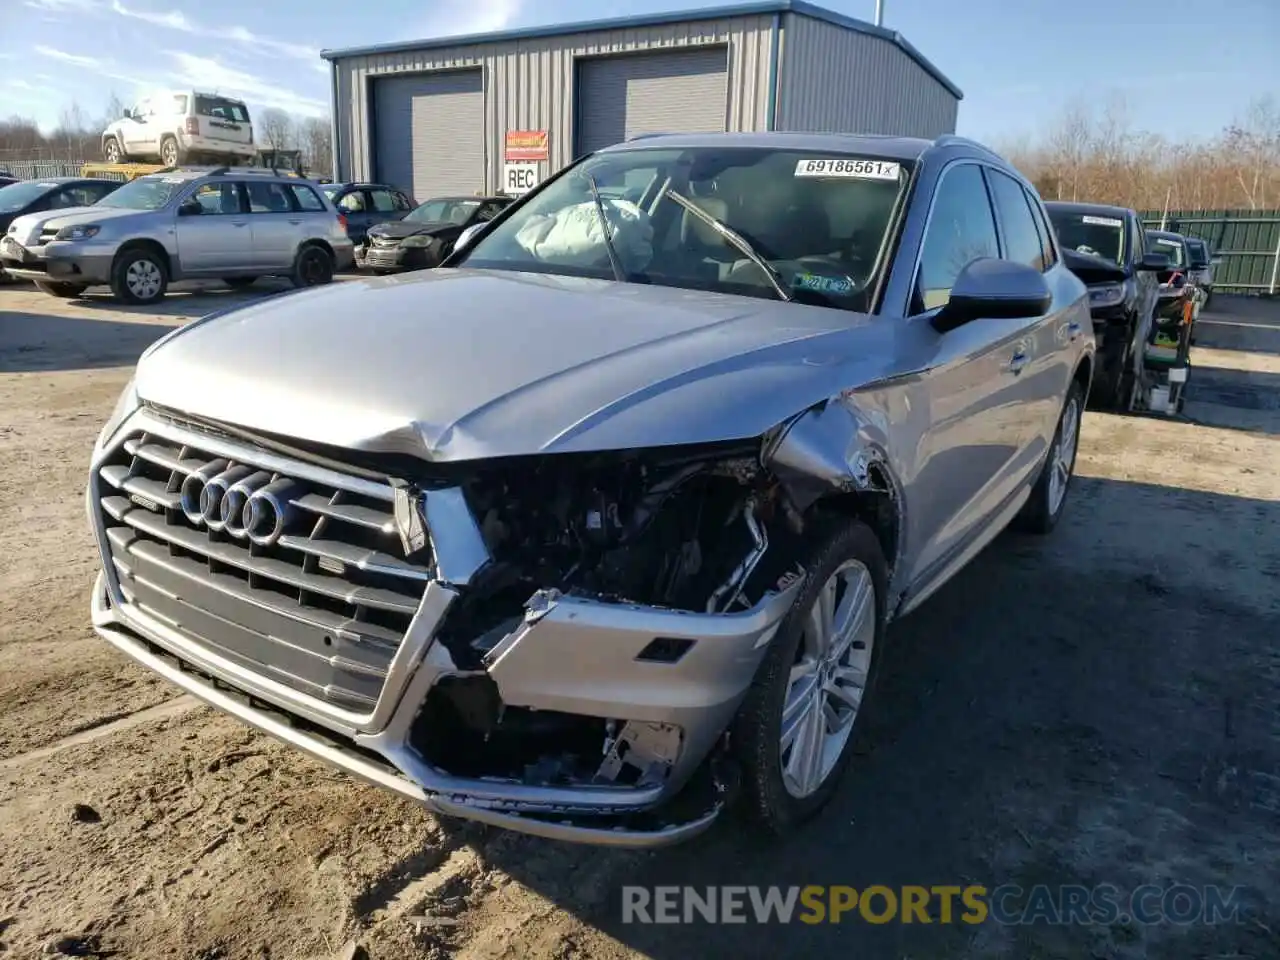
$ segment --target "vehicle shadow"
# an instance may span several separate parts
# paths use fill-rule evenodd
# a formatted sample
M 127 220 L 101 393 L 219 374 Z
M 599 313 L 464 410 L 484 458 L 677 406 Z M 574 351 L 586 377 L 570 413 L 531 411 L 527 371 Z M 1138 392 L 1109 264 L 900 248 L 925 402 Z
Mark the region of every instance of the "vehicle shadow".
M 126 322 L 86 317 L 71 317 L 15 311 L 2 311 L 0 315 L 0 373 L 15 373 L 94 369 L 132 365 L 146 348 L 179 324 Z
M 1197 346 L 1209 346 L 1218 349 L 1280 356 L 1280 301 L 1255 297 L 1217 295 L 1211 302 L 1211 308 L 1203 311 L 1197 322 Z
M 728 819 L 688 845 L 649 853 L 583 849 L 521 838 L 491 843 L 485 858 L 589 927 L 573 935 L 583 950 L 597 936 L 653 959 L 802 957 L 956 957 L 1141 956 L 1154 937 L 1178 938 L 1158 955 L 1274 955 L 1277 905 L 1272 884 L 1280 859 L 1272 840 L 1280 804 L 1280 738 L 1274 707 L 1280 688 L 1274 626 L 1280 616 L 1280 503 L 1112 480 L 1076 478 L 1064 521 L 1048 540 L 1006 533 L 928 603 L 892 628 L 875 697 L 876 719 L 858 745 L 854 765 L 827 810 L 784 844 L 768 840 L 752 827 Z M 1111 884 L 1130 892 L 1145 882 L 1244 886 L 1256 924 L 1160 928 L 963 922 L 958 899 L 950 922 L 942 922 L 937 896 L 928 901 L 932 922 L 870 922 L 855 908 L 837 924 L 826 918 L 760 924 L 745 896 L 746 923 L 626 922 L 623 886 L 654 887 L 781 887 L 815 885 L 920 886 Z M 1219 851 L 1254 850 L 1248 863 Z
M 296 289 L 287 281 L 264 278 L 246 290 L 234 290 L 217 281 L 190 281 L 175 285 L 163 299 L 153 304 L 137 305 L 122 303 L 114 299 L 108 287 L 93 287 L 79 297 L 67 302 L 76 306 L 116 313 L 151 316 L 165 316 L 188 319 L 205 315 L 216 311 L 289 293 Z

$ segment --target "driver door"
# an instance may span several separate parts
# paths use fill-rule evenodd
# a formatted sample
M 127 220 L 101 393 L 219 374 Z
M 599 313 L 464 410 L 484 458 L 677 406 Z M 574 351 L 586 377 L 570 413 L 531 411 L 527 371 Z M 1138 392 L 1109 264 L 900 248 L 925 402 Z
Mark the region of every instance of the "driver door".
M 911 313 L 902 341 L 909 354 L 907 366 L 920 370 L 918 385 L 910 389 L 913 406 L 922 401 L 925 409 L 913 411 L 922 425 L 914 457 L 914 475 L 908 479 L 907 541 L 915 546 L 907 559 L 906 586 L 923 588 L 954 563 L 1004 511 L 1026 471 L 1019 462 L 1025 446 L 1026 414 L 1021 407 L 1027 387 L 1022 375 L 1034 360 L 1034 337 L 1028 320 L 978 319 L 941 334 L 931 325 L 961 271 L 975 259 L 1001 256 L 995 214 L 980 164 L 960 161 L 943 172 L 922 244 Z
M 131 116 L 123 121 L 122 128 L 122 135 L 125 141 L 125 152 L 134 156 L 145 154 L 149 148 L 147 137 L 148 133 L 147 127 L 151 109 L 151 102 L 148 98 L 137 102 L 131 112 Z

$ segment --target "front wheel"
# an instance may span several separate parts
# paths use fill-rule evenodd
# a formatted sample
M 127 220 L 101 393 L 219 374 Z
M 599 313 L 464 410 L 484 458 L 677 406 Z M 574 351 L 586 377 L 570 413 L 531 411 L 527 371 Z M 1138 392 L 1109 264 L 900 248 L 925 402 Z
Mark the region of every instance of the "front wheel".
M 334 273 L 334 264 L 332 256 L 323 248 L 316 246 L 307 246 L 298 252 L 291 280 L 296 287 L 307 287 L 331 283 Z
M 158 253 L 146 248 L 136 248 L 124 252 L 118 256 L 112 270 L 111 287 L 116 298 L 127 304 L 144 305 L 156 302 L 163 298 L 167 290 L 168 276 L 166 265 Z
M 87 288 L 83 285 L 59 282 L 41 281 L 34 281 L 37 289 L 48 295 L 63 299 L 73 299 L 81 296 Z
M 1048 534 L 1056 527 L 1064 508 L 1069 487 L 1074 474 L 1083 404 L 1083 391 L 1078 381 L 1072 381 L 1048 455 L 1028 500 L 1015 520 L 1015 525 L 1026 533 Z
M 777 836 L 787 834 L 818 813 L 831 798 L 853 752 L 853 743 L 865 724 L 865 704 L 872 687 L 884 635 L 887 568 L 877 537 L 864 523 L 843 516 L 819 514 L 800 561 L 808 573 L 806 582 L 775 636 L 733 724 L 729 743 L 743 769 L 745 815 Z

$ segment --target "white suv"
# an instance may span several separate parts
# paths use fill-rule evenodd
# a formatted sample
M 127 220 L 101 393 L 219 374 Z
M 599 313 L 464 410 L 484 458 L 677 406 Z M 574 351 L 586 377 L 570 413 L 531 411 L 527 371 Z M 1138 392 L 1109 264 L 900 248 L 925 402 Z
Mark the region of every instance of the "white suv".
M 141 100 L 120 119 L 111 123 L 102 135 L 102 155 L 107 162 L 114 163 L 136 160 L 157 160 L 170 167 L 189 162 L 239 163 L 252 161 L 256 153 L 249 110 L 242 100 L 190 90 L 162 92 Z

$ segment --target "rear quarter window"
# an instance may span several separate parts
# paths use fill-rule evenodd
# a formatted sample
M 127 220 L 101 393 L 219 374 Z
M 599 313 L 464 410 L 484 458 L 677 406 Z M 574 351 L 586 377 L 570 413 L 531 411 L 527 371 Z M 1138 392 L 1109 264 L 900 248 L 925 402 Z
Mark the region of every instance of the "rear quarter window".
M 248 123 L 250 119 L 247 107 L 244 103 L 220 97 L 203 96 L 197 95 L 195 99 L 195 111 L 196 115 L 238 123 Z
M 324 204 L 314 190 L 306 185 L 294 184 L 290 188 L 301 210 L 309 212 L 320 212 L 325 210 Z

